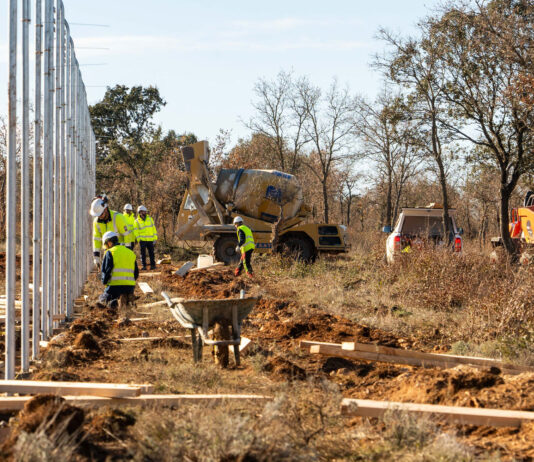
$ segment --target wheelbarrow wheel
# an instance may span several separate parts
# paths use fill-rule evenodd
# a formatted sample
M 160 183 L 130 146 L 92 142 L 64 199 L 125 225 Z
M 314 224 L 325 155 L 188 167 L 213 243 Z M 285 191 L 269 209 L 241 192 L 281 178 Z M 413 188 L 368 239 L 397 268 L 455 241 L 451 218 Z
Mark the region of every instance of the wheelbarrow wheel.
M 229 350 L 227 345 L 221 346 L 215 345 L 214 348 L 215 363 L 219 365 L 224 368 L 227 368 L 229 363 Z M 228 324 L 224 323 L 217 322 L 214 327 L 214 331 L 213 335 L 215 340 L 230 340 L 230 335 L 229 328 Z

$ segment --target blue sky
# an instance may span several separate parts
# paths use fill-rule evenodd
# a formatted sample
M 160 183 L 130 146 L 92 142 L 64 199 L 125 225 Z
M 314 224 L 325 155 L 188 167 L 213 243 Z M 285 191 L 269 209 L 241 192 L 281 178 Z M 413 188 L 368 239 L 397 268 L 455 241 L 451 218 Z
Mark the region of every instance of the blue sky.
M 439 3 L 434 0 L 321 0 L 272 0 L 268 2 L 228 0 L 224 1 L 132 0 L 65 0 L 66 17 L 72 23 L 102 24 L 110 27 L 72 25 L 71 29 L 91 104 L 102 98 L 106 85 L 157 85 L 168 106 L 156 117 L 165 129 L 194 133 L 200 138 L 213 140 L 220 128 L 232 130 L 234 140 L 249 133 L 240 120 L 251 117 L 252 87 L 259 77 L 272 78 L 281 70 L 292 70 L 297 75 L 306 75 L 316 84 L 326 87 L 334 77 L 350 86 L 353 92 L 372 97 L 380 89 L 380 77 L 368 67 L 373 54 L 383 49 L 383 45 L 374 38 L 380 25 L 405 34 L 413 33 L 415 23 Z M 7 92 L 7 0 L 0 0 L 0 112 L 4 112 Z

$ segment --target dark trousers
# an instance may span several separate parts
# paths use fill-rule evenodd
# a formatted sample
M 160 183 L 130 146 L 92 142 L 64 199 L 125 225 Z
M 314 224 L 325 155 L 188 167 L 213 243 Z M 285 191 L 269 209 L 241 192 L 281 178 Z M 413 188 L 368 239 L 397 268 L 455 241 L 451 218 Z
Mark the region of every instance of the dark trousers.
M 240 260 L 239 264 L 237 268 L 237 274 L 240 274 L 243 269 L 244 267 L 246 271 L 247 272 L 252 274 L 253 272 L 251 264 L 251 258 L 253 251 L 254 253 L 254 248 L 245 252 L 245 258 Z
M 156 267 L 155 257 L 154 250 L 154 241 L 140 241 L 141 261 L 143 269 L 146 269 L 146 251 L 148 250 L 149 257 L 150 261 L 151 269 L 155 269 Z
M 118 286 L 107 286 L 103 293 L 99 296 L 99 301 L 109 306 L 113 306 L 117 304 L 119 297 L 123 294 L 133 294 L 134 292 L 135 286 L 122 286 L 116 285 Z

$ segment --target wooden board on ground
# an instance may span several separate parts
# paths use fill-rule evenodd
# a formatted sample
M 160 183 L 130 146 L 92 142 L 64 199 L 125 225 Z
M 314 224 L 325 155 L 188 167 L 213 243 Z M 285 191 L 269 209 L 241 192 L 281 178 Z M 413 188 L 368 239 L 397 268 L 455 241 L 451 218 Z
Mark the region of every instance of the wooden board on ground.
M 183 340 L 181 339 L 191 338 L 190 334 L 185 336 L 181 336 L 155 337 L 140 337 L 128 338 L 124 338 L 116 339 L 120 342 L 123 343 L 142 342 L 146 342 L 162 340 L 173 339 L 178 339 Z
M 140 272 L 139 275 L 139 277 L 153 277 L 160 276 L 161 274 L 161 272 Z
M 224 268 L 224 266 L 225 266 L 223 262 L 217 262 L 212 265 L 204 267 L 195 268 L 190 270 L 190 272 L 195 272 L 203 270 L 210 270 L 220 268 Z
M 261 395 L 230 395 L 226 394 L 212 395 L 158 394 L 144 394 L 139 396 L 130 398 L 106 398 L 94 396 L 63 396 L 69 404 L 83 406 L 129 406 L 150 405 L 175 406 L 207 402 L 213 403 L 235 401 L 263 401 L 272 400 L 272 397 Z M 33 398 L 30 396 L 22 397 L 0 397 L 0 411 L 15 411 L 23 409 L 26 402 Z
M 253 344 L 253 343 L 251 340 L 251 339 L 245 337 L 241 337 L 241 342 L 239 346 L 239 349 L 240 353 L 246 353 L 250 348 Z
M 71 382 L 37 381 L 27 380 L 0 380 L 0 393 L 36 394 L 41 393 L 49 393 L 61 395 L 86 395 L 112 398 L 119 397 L 132 397 L 139 396 L 141 392 L 140 387 L 122 384 Z
M 517 370 L 517 373 L 528 372 L 534 373 L 534 367 L 515 365 L 504 363 L 501 361 L 489 358 L 476 357 L 433 353 L 428 353 L 411 350 L 407 350 L 371 344 L 366 344 L 354 342 L 342 342 L 342 349 L 349 351 L 361 351 L 374 352 L 394 356 L 412 358 L 417 358 L 423 360 L 437 361 L 442 360 L 448 363 L 453 362 L 457 364 L 475 365 L 485 367 L 496 367 L 500 369 L 513 370 Z
M 175 272 L 172 274 L 177 275 L 183 277 L 195 266 L 195 263 L 191 261 L 187 262 L 183 265 Z
M 166 299 L 161 301 L 159 301 L 151 303 L 140 305 L 138 307 L 139 309 L 143 309 L 161 306 L 167 305 Z M 171 298 L 171 301 L 175 303 L 179 303 L 185 300 L 184 298 L 176 297 L 175 298 Z
M 351 416 L 381 417 L 388 411 L 395 410 L 422 415 L 431 415 L 441 417 L 452 423 L 474 425 L 503 426 L 510 426 L 517 427 L 526 422 L 534 422 L 534 412 L 496 409 L 476 408 L 423 404 L 408 403 L 354 399 L 346 398 L 342 400 L 342 414 Z
M 153 289 L 152 289 L 148 283 L 144 282 L 138 282 L 139 289 L 140 288 L 145 294 L 150 293 L 154 293 Z
M 422 367 L 455 368 L 461 364 L 476 368 L 480 368 L 497 367 L 507 374 L 518 374 L 524 372 L 534 372 L 534 369 L 526 366 L 517 366 L 504 364 L 498 361 L 481 358 L 474 358 L 482 361 L 469 361 L 470 357 L 460 357 L 462 361 L 457 361 L 458 356 L 452 356 L 441 354 L 415 352 L 370 344 L 358 344 L 358 346 L 351 342 L 344 343 L 345 347 L 344 349 L 341 344 L 336 344 L 320 342 L 303 341 L 299 344 L 305 349 L 309 349 L 310 353 L 356 360 L 374 361 Z M 350 348 L 363 348 L 353 350 Z

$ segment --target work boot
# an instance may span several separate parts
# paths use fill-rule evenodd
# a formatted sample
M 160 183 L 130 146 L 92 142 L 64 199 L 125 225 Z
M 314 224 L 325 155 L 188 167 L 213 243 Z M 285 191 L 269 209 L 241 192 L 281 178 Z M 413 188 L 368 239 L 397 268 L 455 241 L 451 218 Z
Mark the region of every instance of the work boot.
M 238 276 L 240 275 L 240 271 L 239 268 L 236 268 L 234 274 L 236 275 L 234 276 Z
M 151 266 L 151 270 L 156 270 L 156 266 L 154 265 L 155 266 Z
M 253 278 L 254 276 L 254 274 L 250 272 L 247 272 L 246 274 L 249 278 Z
M 141 271 L 146 271 L 147 269 L 147 267 L 146 266 L 142 266 L 141 269 Z

